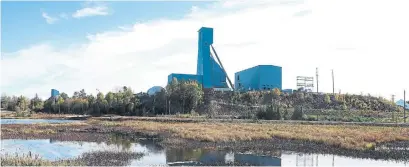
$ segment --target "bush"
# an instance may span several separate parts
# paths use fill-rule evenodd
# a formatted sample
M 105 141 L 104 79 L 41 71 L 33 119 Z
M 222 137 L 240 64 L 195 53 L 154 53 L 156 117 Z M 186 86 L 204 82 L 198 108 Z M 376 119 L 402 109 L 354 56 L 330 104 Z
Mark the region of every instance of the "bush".
M 309 115 L 308 117 L 307 115 L 307 120 L 310 121 L 317 121 L 317 117 L 315 116 Z
M 256 114 L 256 117 L 259 119 L 264 119 L 266 117 L 266 113 L 263 109 L 259 109 Z
M 281 118 L 281 116 L 280 111 L 278 106 L 273 105 L 269 105 L 268 107 L 263 109 L 259 109 L 259 110 L 256 115 L 258 119 L 273 120 L 280 120 Z
M 282 118 L 285 120 L 288 120 L 289 118 L 289 113 L 287 107 L 285 110 Z
M 15 116 L 18 117 L 31 117 L 31 113 L 27 111 L 19 111 L 15 113 Z
M 303 113 L 303 108 L 301 107 L 295 107 L 294 109 L 293 116 L 292 114 L 291 120 L 304 120 L 305 118 L 305 117 Z

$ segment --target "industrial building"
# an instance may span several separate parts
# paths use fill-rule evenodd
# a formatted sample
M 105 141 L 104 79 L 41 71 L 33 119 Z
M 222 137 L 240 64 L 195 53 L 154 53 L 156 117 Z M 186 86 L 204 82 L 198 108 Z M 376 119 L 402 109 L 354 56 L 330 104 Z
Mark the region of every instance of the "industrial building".
M 198 52 L 197 69 L 196 74 L 182 74 L 172 73 L 168 75 L 168 84 L 172 82 L 174 78 L 180 81 L 197 81 L 205 89 L 221 90 L 222 91 L 227 89 L 229 90 L 234 89 L 243 91 L 252 90 L 271 90 L 275 88 L 282 89 L 282 68 L 278 66 L 268 65 L 260 65 L 235 73 L 235 85 L 233 85 L 225 70 L 213 45 L 213 28 L 203 27 L 198 30 Z
M 244 91 L 251 90 L 271 90 L 275 88 L 282 90 L 282 67 L 270 65 L 259 65 L 254 67 L 243 70 L 235 73 L 235 89 L 238 90 Z
M 168 76 L 168 84 L 170 84 L 172 82 L 173 78 L 177 79 L 179 81 L 183 80 L 184 81 L 195 81 L 201 84 L 202 84 L 202 79 L 201 75 L 187 74 L 181 74 L 173 73 L 169 75 Z
M 197 70 L 196 75 L 192 74 L 179 74 L 173 73 L 168 76 L 168 83 L 171 83 L 174 77 L 178 80 L 182 80 L 186 81 L 191 80 L 197 81 L 199 83 L 205 88 L 229 88 L 226 82 L 227 75 L 221 65 L 220 61 L 217 63 L 210 50 L 212 48 L 216 56 L 217 56 L 214 49 L 211 45 L 213 44 L 213 28 L 202 27 L 199 31 L 198 50 Z
M 55 97 L 59 95 L 59 91 L 55 89 L 51 89 L 51 97 Z

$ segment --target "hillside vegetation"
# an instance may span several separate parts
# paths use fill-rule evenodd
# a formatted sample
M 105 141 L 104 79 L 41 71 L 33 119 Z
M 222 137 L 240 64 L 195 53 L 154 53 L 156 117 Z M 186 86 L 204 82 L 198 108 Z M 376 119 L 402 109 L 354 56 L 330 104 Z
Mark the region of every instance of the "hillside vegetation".
M 270 91 L 254 91 L 242 93 L 236 92 L 225 92 L 203 91 L 200 85 L 195 82 L 180 82 L 175 80 L 164 89 L 155 95 L 151 96 L 144 93 L 135 94 L 130 87 L 124 86 L 122 89 L 104 94 L 101 92 L 95 96 L 91 94 L 87 94 L 84 89 L 74 92 L 72 96 L 62 92 L 57 99 L 51 98 L 43 100 L 36 96 L 32 99 L 22 96 L 11 96 L 2 95 L 1 100 L 1 108 L 13 111 L 25 111 L 50 113 L 81 114 L 89 114 L 97 116 L 103 114 L 111 114 L 135 116 L 149 116 L 165 114 L 185 114 L 193 112 L 204 114 L 208 114 L 215 110 L 222 116 L 227 109 L 226 105 L 235 106 L 245 106 L 239 110 L 252 110 L 250 114 L 257 115 L 252 108 L 257 107 L 277 111 L 282 114 L 289 109 L 297 110 L 298 107 L 302 110 L 311 109 L 326 110 L 349 111 L 365 111 L 396 112 L 403 111 L 392 102 L 380 97 L 374 97 L 369 95 L 329 94 L 320 94 L 301 92 L 295 92 L 291 94 L 283 93 L 277 89 Z M 214 105 L 217 104 L 226 104 L 224 105 Z

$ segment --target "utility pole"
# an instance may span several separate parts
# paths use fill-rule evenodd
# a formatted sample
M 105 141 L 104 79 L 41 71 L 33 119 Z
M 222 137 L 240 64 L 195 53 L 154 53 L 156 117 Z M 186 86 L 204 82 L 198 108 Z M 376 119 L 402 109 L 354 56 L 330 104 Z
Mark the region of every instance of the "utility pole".
M 317 95 L 319 92 L 319 88 L 318 85 L 319 87 L 318 82 L 318 75 L 319 77 L 318 72 L 318 68 L 316 68 L 316 77 L 317 91 Z
M 403 123 L 406 123 L 406 90 L 403 90 Z
M 397 124 L 398 119 L 396 118 L 399 116 L 396 116 L 396 112 L 394 109 L 393 114 L 393 119 Z M 395 95 L 392 95 L 392 103 L 395 103 Z
M 334 73 L 332 69 L 332 82 L 333 86 L 332 84 L 333 88 L 333 94 L 335 94 L 334 81 Z

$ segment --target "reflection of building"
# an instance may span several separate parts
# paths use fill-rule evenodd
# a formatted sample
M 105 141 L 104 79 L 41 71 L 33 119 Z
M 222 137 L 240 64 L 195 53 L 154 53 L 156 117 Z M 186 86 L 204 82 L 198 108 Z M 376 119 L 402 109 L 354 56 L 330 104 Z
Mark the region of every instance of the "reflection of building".
M 178 166 L 183 165 L 190 165 L 188 166 L 198 165 L 202 166 L 204 165 L 208 166 L 209 165 L 244 165 L 267 166 L 281 166 L 281 159 L 276 157 L 250 154 L 230 153 L 223 151 L 212 151 L 201 149 L 192 150 L 176 149 L 171 149 L 166 151 L 166 158 L 168 165 L 174 165 Z
M 240 164 L 246 165 L 263 166 L 281 166 L 281 159 L 276 157 L 268 156 L 261 156 L 250 154 L 234 154 L 234 162 Z
M 297 154 L 296 157 L 296 166 L 303 167 L 311 167 L 318 166 L 318 155 L 308 154 Z

